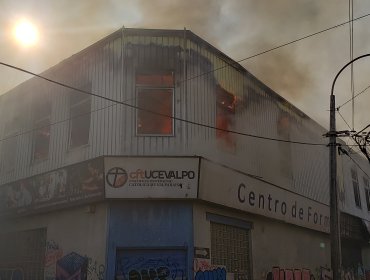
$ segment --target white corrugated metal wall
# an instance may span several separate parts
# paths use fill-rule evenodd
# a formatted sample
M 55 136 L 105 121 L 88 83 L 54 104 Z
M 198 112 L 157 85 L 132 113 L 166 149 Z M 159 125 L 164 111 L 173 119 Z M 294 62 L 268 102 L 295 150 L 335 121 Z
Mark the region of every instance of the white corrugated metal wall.
M 69 149 L 69 96 L 71 90 L 35 78 L 14 89 L 0 98 L 0 127 L 1 139 L 7 136 L 5 127 L 14 114 L 22 119 L 19 130 L 22 135 L 12 138 L 17 142 L 16 165 L 12 172 L 1 171 L 1 184 L 102 155 L 200 155 L 247 173 L 259 176 L 267 181 L 324 203 L 329 202 L 328 179 L 328 147 L 290 144 L 244 136 L 235 136 L 235 146 L 231 149 L 223 149 L 216 137 L 216 133 L 213 129 L 175 120 L 174 136 L 136 136 L 136 110 L 129 107 L 92 97 L 90 135 L 88 145 L 73 149 Z M 187 31 L 155 31 L 131 29 L 125 29 L 117 32 L 47 71 L 43 75 L 79 88 L 89 84 L 93 93 L 131 104 L 136 105 L 135 72 L 143 70 L 169 70 L 175 72 L 174 111 L 176 117 L 211 126 L 216 126 L 216 97 L 215 90 L 217 86 L 237 96 L 235 119 L 232 129 L 244 133 L 282 139 L 325 144 L 327 140 L 321 136 L 325 130 L 279 96 L 239 66 L 229 67 L 231 60 L 202 40 Z M 32 127 L 32 103 L 46 94 L 52 94 L 52 121 L 49 159 L 39 162 L 32 162 L 32 132 L 28 132 Z M 287 124 L 280 127 L 282 117 Z M 0 141 L 3 150 L 7 141 Z

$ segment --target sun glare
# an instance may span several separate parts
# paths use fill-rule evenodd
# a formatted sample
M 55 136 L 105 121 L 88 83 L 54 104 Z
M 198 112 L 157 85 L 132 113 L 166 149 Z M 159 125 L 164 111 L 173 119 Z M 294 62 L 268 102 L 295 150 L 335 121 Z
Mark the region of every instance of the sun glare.
M 25 47 L 29 47 L 33 46 L 37 43 L 38 39 L 38 32 L 36 26 L 34 25 L 30 22 L 25 20 L 20 20 L 15 26 L 14 31 L 14 35 L 18 43 Z

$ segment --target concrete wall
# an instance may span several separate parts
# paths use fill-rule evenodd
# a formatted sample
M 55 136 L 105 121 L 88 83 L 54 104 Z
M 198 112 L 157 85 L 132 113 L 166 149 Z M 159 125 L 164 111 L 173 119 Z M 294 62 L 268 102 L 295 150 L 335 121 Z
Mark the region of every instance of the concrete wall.
M 251 236 L 251 247 L 253 279 L 261 279 L 265 280 L 273 270 L 273 267 L 278 267 L 288 273 L 296 269 L 301 271 L 300 274 L 308 269 L 315 279 L 320 279 L 319 275 L 327 271 L 320 268 L 330 266 L 330 244 L 329 235 L 300 227 L 276 221 L 259 216 L 230 210 L 223 208 L 216 207 L 205 204 L 196 204 L 193 211 L 194 219 L 194 246 L 209 248 L 212 256 L 210 229 L 210 221 L 206 219 L 207 213 L 219 215 L 231 219 L 234 223 L 239 221 L 241 225 L 248 223 L 252 223 Z
M 193 244 L 192 209 L 191 203 L 178 201 L 146 201 L 125 201 L 115 202 L 110 204 L 109 222 L 109 232 L 107 266 L 107 279 L 114 279 L 116 272 L 116 265 L 119 273 L 123 272 L 126 278 L 128 273 L 152 269 L 157 270 L 162 267 L 168 267 L 167 272 L 171 273 L 172 279 L 184 279 L 191 275 L 191 268 L 188 264 L 192 262 Z M 157 271 L 155 273 L 161 273 Z
M 79 261 L 83 264 L 83 273 L 87 273 L 87 280 L 97 280 L 106 279 L 105 274 L 106 266 L 105 262 L 106 252 L 106 228 L 107 206 L 104 204 L 78 207 L 60 211 L 56 211 L 44 214 L 30 216 L 9 220 L 11 221 L 0 221 L 0 233 L 15 232 L 41 228 L 47 228 L 47 236 L 45 252 L 44 280 L 51 280 L 56 279 L 56 271 L 59 262 L 59 270 L 64 269 L 68 269 L 67 264 Z

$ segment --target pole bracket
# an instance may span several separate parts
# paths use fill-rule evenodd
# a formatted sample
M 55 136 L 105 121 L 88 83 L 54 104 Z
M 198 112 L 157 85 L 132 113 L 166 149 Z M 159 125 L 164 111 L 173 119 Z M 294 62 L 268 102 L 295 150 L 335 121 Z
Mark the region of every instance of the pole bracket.
M 345 130 L 341 131 L 330 131 L 322 135 L 325 137 L 332 137 L 330 136 L 339 137 L 346 137 L 351 136 L 351 132 L 353 132 L 348 130 Z

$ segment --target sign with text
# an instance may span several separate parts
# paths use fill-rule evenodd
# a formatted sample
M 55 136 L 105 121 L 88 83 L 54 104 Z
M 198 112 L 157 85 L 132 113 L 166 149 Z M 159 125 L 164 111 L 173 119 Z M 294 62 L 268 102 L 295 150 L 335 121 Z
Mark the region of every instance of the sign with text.
M 199 158 L 195 157 L 109 157 L 105 159 L 105 192 L 107 198 L 197 198 L 198 175 Z
M 104 198 L 104 170 L 102 157 L 91 160 L 38 175 L 0 186 L 0 215 L 9 214 L 27 214 L 35 212 L 41 212 L 53 209 L 69 207 L 73 205 L 81 204 L 103 200 Z
M 243 174 L 208 161 L 204 160 L 201 165 L 201 177 L 199 193 L 199 198 L 205 200 L 253 213 L 280 220 L 293 224 L 324 232 L 329 232 L 330 228 L 330 211 L 329 206 L 310 199 L 297 194 Z

